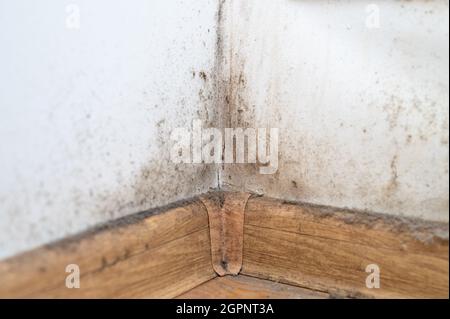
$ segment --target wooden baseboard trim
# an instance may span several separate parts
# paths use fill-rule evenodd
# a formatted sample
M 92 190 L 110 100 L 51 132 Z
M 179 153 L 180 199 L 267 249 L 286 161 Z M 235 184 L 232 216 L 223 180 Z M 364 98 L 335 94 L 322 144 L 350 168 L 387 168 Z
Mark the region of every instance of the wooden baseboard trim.
M 216 276 L 211 266 L 211 253 L 207 212 L 199 199 L 175 204 L 157 211 L 139 214 L 116 221 L 98 229 L 32 251 L 0 262 L 0 298 L 136 298 L 169 298 L 174 297 Z M 80 270 L 80 288 L 67 288 L 65 282 L 67 275 L 66 266 L 70 264 L 77 264 Z
M 448 224 L 428 223 L 402 218 L 396 218 L 313 205 L 290 203 L 280 200 L 259 197 L 249 199 L 246 210 L 244 232 L 244 259 L 242 273 L 249 275 L 327 292 L 336 297 L 419 298 L 449 298 L 448 230 Z M 380 288 L 366 288 L 366 266 L 376 263 L 380 270 Z
M 209 193 L 199 199 L 176 203 L 169 207 L 124 218 L 96 229 L 0 262 L 0 298 L 171 298 L 181 295 L 219 275 L 239 274 L 305 288 L 333 297 L 380 298 L 449 298 L 448 224 L 429 223 L 403 218 L 297 203 L 262 197 L 251 197 L 246 193 Z M 66 288 L 66 266 L 70 264 L 77 264 L 80 270 L 80 288 Z M 380 288 L 366 288 L 367 265 L 377 265 L 380 271 Z M 241 288 L 252 282 L 232 281 L 231 277 L 201 286 L 217 290 L 220 285 Z M 268 284 L 260 281 L 254 285 Z

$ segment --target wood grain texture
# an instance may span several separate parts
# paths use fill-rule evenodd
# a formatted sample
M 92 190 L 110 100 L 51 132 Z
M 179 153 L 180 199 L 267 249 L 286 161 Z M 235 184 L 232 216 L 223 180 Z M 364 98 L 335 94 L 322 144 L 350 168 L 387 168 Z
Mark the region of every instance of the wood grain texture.
M 324 207 L 289 203 L 260 197 L 250 199 L 247 204 L 244 232 L 244 261 L 241 273 L 327 292 L 337 297 L 355 297 L 406 298 L 427 297 L 448 298 L 449 269 L 448 256 L 448 225 L 425 223 L 358 212 L 352 212 Z M 368 264 L 377 264 L 380 268 L 381 288 L 366 289 L 365 280 L 369 274 L 365 271 Z
M 329 298 L 328 294 L 298 287 L 257 278 L 240 275 L 238 276 L 231 276 L 217 277 L 179 296 L 180 299 L 320 299 Z
M 0 298 L 23 297 L 41 298 L 54 297 L 74 297 L 78 298 L 97 297 L 102 298 L 141 297 L 160 298 L 173 297 L 214 277 L 214 273 L 211 266 L 211 257 L 207 213 L 201 201 L 191 201 L 178 204 L 173 207 L 156 212 L 139 214 L 67 240 L 43 247 L 10 259 L 0 262 Z M 65 281 L 67 274 L 65 270 L 68 264 L 78 264 L 81 275 L 81 287 L 77 289 L 66 288 Z
M 242 265 L 243 251 L 243 237 L 244 215 L 245 206 L 250 194 L 238 192 L 212 192 L 200 197 L 208 211 L 212 254 L 212 264 L 215 271 L 220 277 L 229 274 L 236 275 L 240 272 Z
M 189 298 L 206 294 L 213 298 L 266 298 L 326 297 L 375 297 L 388 298 L 429 297 L 448 298 L 448 225 L 422 222 L 318 206 L 291 203 L 261 197 L 248 199 L 247 193 L 220 193 L 197 200 L 180 203 L 157 211 L 138 214 L 85 233 L 0 262 L 0 298 L 28 297 L 35 298 L 94 298 L 168 298 L 178 296 Z M 67 264 L 78 264 L 81 272 L 81 289 L 68 289 L 65 285 Z M 367 274 L 365 270 L 368 264 L 377 264 L 381 272 L 381 288 L 369 290 L 365 285 Z M 275 283 L 242 276 L 211 280 L 216 277 L 214 270 L 221 275 L 239 272 L 242 264 L 242 274 L 271 280 Z M 245 208 L 245 221 L 241 218 Z M 290 287 L 281 283 L 297 286 Z

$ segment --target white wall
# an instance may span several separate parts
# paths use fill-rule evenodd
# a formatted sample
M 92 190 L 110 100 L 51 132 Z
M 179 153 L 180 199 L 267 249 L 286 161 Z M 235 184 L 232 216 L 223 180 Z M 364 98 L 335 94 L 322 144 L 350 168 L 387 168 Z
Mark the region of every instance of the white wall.
M 226 7 L 223 25 L 228 42 L 225 63 L 231 71 L 231 122 L 234 126 L 261 127 L 278 127 L 280 131 L 280 163 L 278 172 L 272 176 L 260 175 L 252 165 L 226 166 L 221 176 L 226 187 L 245 189 L 284 199 L 408 216 L 440 221 L 448 221 L 449 198 L 448 151 L 449 62 L 448 13 L 448 1 L 387 1 L 230 0 Z M 369 2 L 379 6 L 380 28 L 371 29 L 366 27 L 366 18 L 375 11 L 366 11 Z
M 159 206 L 204 192 L 217 184 L 214 168 L 188 165 L 176 166 L 170 163 L 167 144 L 169 133 L 174 127 L 190 125 L 193 118 L 207 119 L 211 111 L 211 75 L 215 61 L 217 1 L 145 0 L 122 1 L 90 0 L 63 1 L 53 0 L 0 0 L 0 257 L 8 256 L 83 230 L 100 222 Z M 73 8 L 65 6 L 71 3 L 77 4 L 80 11 L 80 29 L 66 28 L 66 19 L 72 27 Z M 197 75 L 202 71 L 208 75 L 206 81 Z
M 196 117 L 202 119 L 205 126 L 276 127 L 280 129 L 280 164 L 276 175 L 261 175 L 254 165 L 226 165 L 220 176 L 223 187 L 249 190 L 284 199 L 410 216 L 433 220 L 448 221 L 448 1 L 374 1 L 380 8 L 380 29 L 369 29 L 365 26 L 367 1 L 275 0 L 227 0 L 219 14 L 218 0 L 116 1 L 0 0 L 0 257 L 5 257 L 78 232 L 102 222 L 203 193 L 218 184 L 215 166 L 171 164 L 169 160 L 169 133 L 174 127 L 189 126 Z M 80 29 L 67 29 L 66 5 L 76 3 L 80 10 Z M 214 81 L 217 73 L 223 80 Z M 206 80 L 198 75 L 205 71 Z

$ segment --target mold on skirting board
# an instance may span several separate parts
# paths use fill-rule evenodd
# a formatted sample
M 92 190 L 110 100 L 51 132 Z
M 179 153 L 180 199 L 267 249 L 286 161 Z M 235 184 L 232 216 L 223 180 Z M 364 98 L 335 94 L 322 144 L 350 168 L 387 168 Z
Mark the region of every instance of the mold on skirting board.
M 244 1 L 232 0 L 228 2 L 224 24 L 229 42 L 225 62 L 230 72 L 230 101 L 228 123 L 235 127 L 279 127 L 279 167 L 274 175 L 260 175 L 255 165 L 225 165 L 221 173 L 222 188 L 247 190 L 277 198 L 440 221 L 448 221 L 449 200 L 448 145 L 448 84 L 449 51 L 448 42 L 448 1 L 334 1 L 254 0 Z M 379 25 L 374 27 L 366 21 L 375 8 L 379 9 Z

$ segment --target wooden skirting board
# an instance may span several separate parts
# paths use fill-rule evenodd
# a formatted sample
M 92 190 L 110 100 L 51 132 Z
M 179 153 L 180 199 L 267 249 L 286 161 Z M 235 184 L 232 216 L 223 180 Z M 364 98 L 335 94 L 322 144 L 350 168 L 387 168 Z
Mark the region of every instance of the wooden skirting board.
M 203 204 L 198 200 L 181 203 L 158 212 L 140 214 L 131 218 L 121 220 L 113 224 L 77 237 L 32 251 L 0 263 L 0 297 L 7 298 L 22 297 L 45 298 L 51 297 L 62 298 L 169 298 L 174 297 L 216 276 L 211 265 L 211 254 L 207 213 Z M 80 271 L 80 288 L 67 288 L 65 282 L 67 275 L 66 266 L 70 264 L 78 264 Z
M 243 273 L 249 275 L 327 292 L 336 297 L 421 298 L 449 298 L 449 270 L 448 225 L 428 223 L 361 212 L 355 212 L 326 207 L 285 202 L 280 200 L 259 197 L 248 200 L 245 213 Z M 367 265 L 378 265 L 380 280 L 380 288 L 366 288 Z
M 176 203 L 169 207 L 124 218 L 88 232 L 8 259 L 0 262 L 0 298 L 171 298 L 175 297 L 188 298 L 328 298 L 449 298 L 448 225 L 313 205 L 294 203 L 242 193 L 221 193 L 209 193 L 197 199 Z M 78 264 L 80 272 L 80 288 L 66 288 L 66 266 Z M 367 288 L 366 281 L 370 273 L 366 272 L 368 265 L 373 272 L 374 264 L 379 272 L 379 288 Z M 216 277 L 228 274 L 236 274 L 240 271 L 239 277 Z

